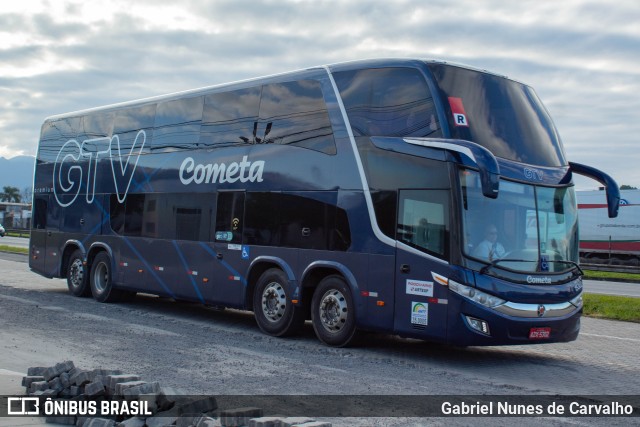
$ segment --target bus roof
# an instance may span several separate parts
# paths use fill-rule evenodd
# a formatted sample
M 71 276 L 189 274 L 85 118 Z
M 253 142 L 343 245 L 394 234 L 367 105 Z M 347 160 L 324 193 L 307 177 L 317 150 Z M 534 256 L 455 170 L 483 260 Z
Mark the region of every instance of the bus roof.
M 504 78 L 508 77 L 485 70 L 462 64 L 439 60 L 411 58 L 379 58 L 377 59 L 364 59 L 317 66 L 268 75 L 187 90 L 126 101 L 53 115 L 46 118 L 45 122 L 84 115 L 95 112 L 103 112 L 152 103 L 212 93 L 224 89 L 239 89 L 265 83 L 315 77 L 319 74 L 325 74 L 327 69 L 333 72 L 372 68 L 409 66 L 418 67 L 425 64 L 440 64 L 458 67 L 499 76 Z

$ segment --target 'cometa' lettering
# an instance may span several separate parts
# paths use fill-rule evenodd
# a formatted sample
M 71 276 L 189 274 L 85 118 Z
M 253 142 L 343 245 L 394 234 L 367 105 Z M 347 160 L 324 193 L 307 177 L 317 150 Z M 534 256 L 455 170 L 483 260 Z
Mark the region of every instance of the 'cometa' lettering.
M 185 185 L 193 183 L 197 184 L 208 183 L 234 183 L 238 181 L 243 183 L 250 182 L 262 182 L 265 162 L 261 160 L 253 162 L 248 161 L 248 156 L 243 156 L 242 161 L 228 164 L 223 163 L 207 164 L 196 164 L 194 159 L 190 157 L 185 158 L 180 167 L 179 172 L 180 181 Z

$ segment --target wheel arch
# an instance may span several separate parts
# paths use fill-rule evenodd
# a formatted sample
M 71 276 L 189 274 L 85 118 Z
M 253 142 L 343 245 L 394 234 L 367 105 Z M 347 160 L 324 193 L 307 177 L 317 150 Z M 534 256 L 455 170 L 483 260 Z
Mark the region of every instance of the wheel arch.
M 71 256 L 76 250 L 80 250 L 84 259 L 86 260 L 86 249 L 80 240 L 71 239 L 66 241 L 63 247 L 62 254 L 60 261 L 60 272 L 59 277 L 66 277 L 69 264 L 69 260 Z
M 112 250 L 109 245 L 103 242 L 94 242 L 90 247 L 86 257 L 87 265 L 90 269 L 90 267 L 98 253 L 103 251 L 107 253 L 110 259 L 111 263 L 111 267 L 112 271 L 115 271 L 114 267 L 115 263 Z
M 333 275 L 342 276 L 351 292 L 355 306 L 356 318 L 359 313 L 363 313 L 361 298 L 358 298 L 360 292 L 356 278 L 350 270 L 344 265 L 338 262 L 319 260 L 311 263 L 304 271 L 302 275 L 301 284 L 303 294 L 302 299 L 303 303 L 310 306 L 311 300 L 315 289 L 322 280 L 327 277 Z
M 287 277 L 290 294 L 295 298 L 298 293 L 298 283 L 292 270 L 288 263 L 279 257 L 267 256 L 261 256 L 254 259 L 249 266 L 246 278 L 246 289 L 244 299 L 245 308 L 249 310 L 253 310 L 253 294 L 258 280 L 263 273 L 271 268 L 277 268 L 283 271 Z

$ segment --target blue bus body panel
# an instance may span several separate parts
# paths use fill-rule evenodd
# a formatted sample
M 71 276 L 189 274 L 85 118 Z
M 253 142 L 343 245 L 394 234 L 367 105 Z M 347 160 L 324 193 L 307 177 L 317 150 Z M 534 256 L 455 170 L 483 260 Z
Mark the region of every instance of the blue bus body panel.
M 457 253 L 421 251 L 400 241 L 398 200 L 405 187 L 385 188 L 385 178 L 367 180 L 372 170 L 381 170 L 382 159 L 393 156 L 398 163 L 408 165 L 388 182 L 409 182 L 419 189 L 449 192 L 447 210 L 457 220 L 459 205 L 456 173 L 465 164 L 457 152 L 405 142 L 401 137 L 356 136 L 348 125 L 335 80 L 328 74 L 371 68 L 397 67 L 417 69 L 433 93 L 433 121 L 441 122 L 441 139 L 450 137 L 443 101 L 439 99 L 426 61 L 419 60 L 374 60 L 333 65 L 62 115 L 48 118 L 43 126 L 35 172 L 34 225 L 31 236 L 30 268 L 46 277 L 64 277 L 70 253 L 79 249 L 89 262 L 99 250 L 106 250 L 112 259 L 112 280 L 118 288 L 195 302 L 251 310 L 253 287 L 261 273 L 275 266 L 288 276 L 287 291 L 298 306 L 308 306 L 318 277 L 333 274 L 341 275 L 350 289 L 358 328 L 459 345 L 492 345 L 538 343 L 528 338 L 531 328 L 551 328 L 551 336 L 545 342 L 572 341 L 578 336 L 580 311 L 552 319 L 514 318 L 464 299 L 436 280 L 436 276 L 463 283 L 515 303 L 546 304 L 570 301 L 582 292 L 570 276 L 555 275 L 551 285 L 530 284 L 519 275 L 498 277 L 463 268 L 458 224 L 449 224 L 447 243 Z M 272 84 L 283 84 L 300 81 L 318 83 L 330 125 L 326 144 L 321 147 L 267 142 L 276 118 L 260 116 L 261 111 L 246 114 L 254 125 L 251 143 L 207 144 L 197 140 L 188 146 L 160 144 L 164 130 L 153 124 L 158 104 L 198 98 L 206 110 L 206 97 L 231 91 L 248 91 Z M 258 214 L 279 225 L 277 238 L 257 230 L 241 231 L 253 217 L 245 211 L 249 198 L 267 193 L 283 204 L 303 200 L 319 210 L 326 210 L 320 229 L 339 230 L 329 237 L 301 223 L 289 223 L 266 208 Z M 514 181 L 547 186 L 570 186 L 570 167 L 538 167 L 498 158 L 501 176 Z M 220 196 L 242 197 L 242 213 L 230 212 L 227 224 L 221 218 Z M 161 196 L 183 197 L 185 202 L 172 205 L 172 224 L 160 214 Z M 142 200 L 153 221 L 137 220 L 124 201 Z M 465 315 L 484 320 L 489 324 L 491 336 L 482 335 L 469 327 Z M 180 123 L 187 139 L 205 132 L 204 124 Z M 127 129 L 113 117 L 135 110 L 141 112 Z M 177 228 L 179 223 L 186 235 L 166 237 L 165 227 Z M 45 139 L 55 126 L 60 133 L 54 143 Z M 413 173 L 424 164 L 430 165 L 421 177 Z M 118 215 L 130 215 L 126 225 L 118 223 Z M 208 225 L 194 225 L 197 210 L 197 221 L 208 221 Z M 90 124 L 100 131 L 85 132 Z M 240 226 L 240 241 L 233 232 Z M 284 212 L 292 206 L 275 206 Z M 393 202 L 383 204 L 385 195 Z M 348 228 L 349 236 L 339 233 Z

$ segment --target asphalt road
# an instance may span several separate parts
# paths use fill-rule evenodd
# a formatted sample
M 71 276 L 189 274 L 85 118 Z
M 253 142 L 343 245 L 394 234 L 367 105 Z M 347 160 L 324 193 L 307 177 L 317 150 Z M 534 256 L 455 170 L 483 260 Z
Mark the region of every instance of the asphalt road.
M 636 297 L 640 298 L 640 283 L 615 282 L 609 281 L 585 280 L 583 281 L 584 287 L 584 291 L 590 293 L 623 296 Z
M 147 381 L 159 381 L 162 385 L 195 394 L 219 394 L 276 395 L 281 394 L 336 395 L 368 394 L 379 395 L 612 395 L 640 395 L 640 324 L 584 318 L 579 339 L 573 343 L 530 346 L 475 348 L 456 348 L 380 334 L 366 334 L 358 347 L 343 349 L 325 347 L 317 341 L 309 323 L 300 337 L 283 339 L 266 336 L 259 331 L 251 314 L 233 310 L 221 312 L 198 305 L 141 295 L 127 303 L 101 304 L 89 299 L 70 297 L 64 281 L 45 279 L 30 272 L 24 262 L 0 258 L 0 372 L 25 372 L 29 366 L 48 366 L 70 359 L 83 368 L 113 368 L 140 375 Z M 430 425 L 539 425 L 541 421 L 535 418 L 448 419 L 429 420 Z M 348 419 L 329 418 L 335 425 L 419 426 L 427 421 L 400 417 Z M 631 418 L 546 418 L 544 425 L 634 425 Z
M 26 238 L 7 236 L 3 236 L 5 237 L 0 237 L 0 245 L 12 246 L 13 247 L 28 248 L 29 246 L 29 240 L 30 239 Z

